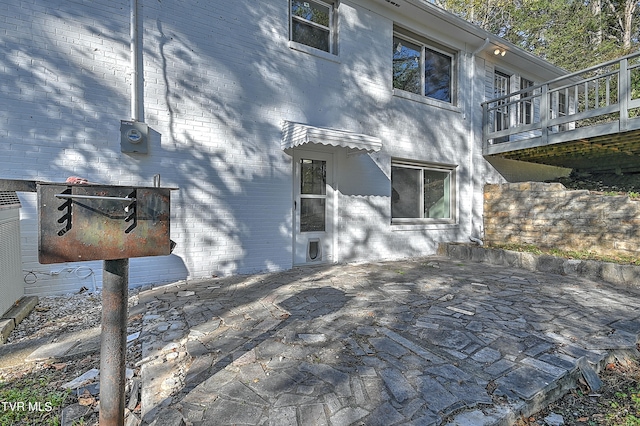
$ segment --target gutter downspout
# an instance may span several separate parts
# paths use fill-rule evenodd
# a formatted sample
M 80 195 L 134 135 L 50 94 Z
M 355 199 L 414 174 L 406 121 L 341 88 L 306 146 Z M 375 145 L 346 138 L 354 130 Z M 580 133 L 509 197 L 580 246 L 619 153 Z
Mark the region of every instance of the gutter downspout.
M 486 48 L 490 42 L 490 40 L 487 36 L 487 38 L 485 38 L 483 45 L 482 45 L 475 50 L 471 53 L 471 56 L 476 56 L 478 53 Z
M 130 0 L 130 52 L 132 73 L 131 78 L 131 116 L 134 121 L 139 121 L 144 122 L 140 93 L 142 86 L 141 82 L 140 69 L 142 54 L 139 39 L 138 4 L 138 0 Z
M 470 63 L 468 67 L 469 73 L 468 80 L 471 87 L 471 92 L 469 109 L 470 115 L 469 119 L 470 123 L 469 137 L 471 142 L 471 147 L 469 157 L 469 172 L 471 175 L 471 200 L 472 204 L 471 209 L 471 235 L 468 237 L 474 242 L 482 241 L 472 236 L 475 231 L 475 189 L 474 180 L 476 179 L 476 175 L 474 172 L 474 162 L 476 135 L 475 122 L 475 83 L 474 78 L 476 69 L 475 64 L 475 59 L 476 55 L 486 48 L 490 44 L 490 39 L 486 37 L 483 44 L 476 49 L 469 55 Z M 483 233 L 481 229 L 479 233 Z

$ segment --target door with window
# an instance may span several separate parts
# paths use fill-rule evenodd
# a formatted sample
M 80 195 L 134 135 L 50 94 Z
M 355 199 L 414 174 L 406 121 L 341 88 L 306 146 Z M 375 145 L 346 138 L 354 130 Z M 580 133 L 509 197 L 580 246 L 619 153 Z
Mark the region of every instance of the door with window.
M 533 103 L 533 91 L 529 90 L 520 94 L 521 100 L 519 104 L 519 123 L 525 125 L 533 123 L 533 116 L 534 112 Z M 520 86 L 521 90 L 531 89 L 534 85 L 533 81 L 521 78 L 521 82 Z
M 551 101 L 550 118 L 559 118 L 566 117 L 568 109 L 567 98 L 566 92 L 555 91 L 550 94 Z M 553 126 L 551 130 L 554 132 L 561 132 L 569 129 L 568 123 L 564 123 L 557 126 Z
M 496 132 L 509 129 L 510 123 L 509 98 L 505 98 L 497 102 L 497 106 L 495 113 L 494 131 Z M 510 94 L 510 77 L 503 73 L 496 71 L 494 75 L 494 98 L 498 98 Z M 500 137 L 494 139 L 493 143 L 500 143 L 509 141 L 508 137 Z
M 333 227 L 334 192 L 332 187 L 333 177 L 332 154 L 298 150 L 294 155 L 294 199 L 293 203 L 294 215 L 294 264 L 320 263 L 333 261 Z

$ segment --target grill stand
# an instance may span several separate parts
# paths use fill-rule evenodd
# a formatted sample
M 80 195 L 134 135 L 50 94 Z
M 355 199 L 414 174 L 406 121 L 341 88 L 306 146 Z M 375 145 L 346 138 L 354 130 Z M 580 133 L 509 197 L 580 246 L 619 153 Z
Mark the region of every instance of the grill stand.
M 119 259 L 117 260 L 105 260 L 103 269 L 102 310 L 102 323 L 100 365 L 100 401 L 99 424 L 106 426 L 119 426 L 124 425 L 126 356 L 126 346 L 128 278 L 129 259 Z
M 23 180 L 0 179 L 0 191 L 37 192 L 39 217 L 39 262 L 43 264 L 92 260 L 103 260 L 102 319 L 100 363 L 100 406 L 99 421 L 101 426 L 124 426 L 126 363 L 126 338 L 127 322 L 129 257 L 169 255 L 176 244 L 169 239 L 170 203 L 170 191 L 178 188 L 160 188 L 160 175 L 154 175 L 154 187 L 125 187 L 112 185 L 51 183 Z M 122 202 L 130 203 L 123 214 Z M 83 204 L 97 201 L 103 204 Z M 59 199 L 67 200 L 60 205 Z M 105 238 L 109 243 L 102 243 Z

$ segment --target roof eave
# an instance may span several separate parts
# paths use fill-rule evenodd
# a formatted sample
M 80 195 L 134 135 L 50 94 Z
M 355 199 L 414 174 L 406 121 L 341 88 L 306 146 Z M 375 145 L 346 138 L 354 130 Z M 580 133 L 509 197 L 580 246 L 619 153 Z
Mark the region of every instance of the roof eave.
M 457 33 L 455 37 L 467 45 L 467 52 L 473 52 L 484 45 L 485 40 L 489 38 L 489 44 L 484 48 L 485 59 L 491 59 L 493 50 L 498 47 L 507 51 L 506 56 L 498 58 L 500 62 L 525 70 L 544 80 L 550 80 L 568 74 L 568 71 L 524 50 L 512 43 L 481 28 L 437 6 L 426 0 L 395 0 L 394 3 L 401 5 L 410 5 L 435 19 L 435 23 L 439 21 L 448 26 L 452 26 L 462 31 Z M 380 4 L 384 4 L 388 9 L 416 18 L 415 13 L 401 7 L 393 7 L 385 0 L 375 0 Z M 450 35 L 452 31 L 442 31 Z M 482 55 L 483 51 L 477 54 Z M 435 25 L 439 27 L 443 25 Z

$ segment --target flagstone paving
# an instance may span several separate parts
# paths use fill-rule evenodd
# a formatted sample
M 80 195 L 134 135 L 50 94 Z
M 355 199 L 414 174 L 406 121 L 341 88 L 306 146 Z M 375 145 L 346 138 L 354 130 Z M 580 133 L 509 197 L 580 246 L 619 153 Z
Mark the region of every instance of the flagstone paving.
M 159 287 L 141 292 L 138 299 L 148 310 L 143 319 L 142 399 L 143 423 L 161 425 L 388 425 L 469 425 L 510 424 L 521 414 L 528 415 L 582 380 L 596 390 L 600 383 L 596 372 L 611 356 L 637 355 L 636 346 L 640 323 L 640 290 L 562 276 L 435 257 L 394 262 L 306 267 L 278 273 L 204 280 Z

